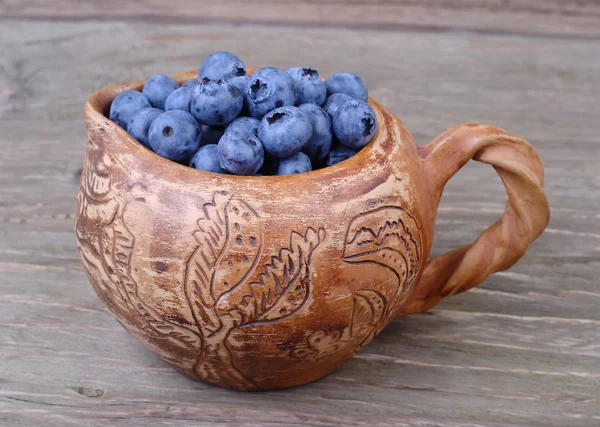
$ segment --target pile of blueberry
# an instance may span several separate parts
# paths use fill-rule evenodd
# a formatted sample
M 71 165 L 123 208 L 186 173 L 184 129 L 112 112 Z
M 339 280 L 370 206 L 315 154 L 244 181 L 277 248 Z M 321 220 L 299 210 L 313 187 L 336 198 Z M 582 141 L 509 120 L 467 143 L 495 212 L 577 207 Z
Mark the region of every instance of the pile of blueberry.
M 285 175 L 305 172 L 338 163 L 352 156 L 372 139 L 377 127 L 375 113 L 367 101 L 367 88 L 359 77 L 351 73 L 334 74 L 323 82 L 315 69 L 296 67 L 285 71 L 272 67 L 262 68 L 249 77 L 241 60 L 230 52 L 215 52 L 205 59 L 199 69 L 198 78 L 187 81 L 180 88 L 176 81 L 166 75 L 154 75 L 146 81 L 141 92 L 130 89 L 121 93 L 111 103 L 110 118 L 142 144 L 165 158 L 204 171 L 242 175 Z

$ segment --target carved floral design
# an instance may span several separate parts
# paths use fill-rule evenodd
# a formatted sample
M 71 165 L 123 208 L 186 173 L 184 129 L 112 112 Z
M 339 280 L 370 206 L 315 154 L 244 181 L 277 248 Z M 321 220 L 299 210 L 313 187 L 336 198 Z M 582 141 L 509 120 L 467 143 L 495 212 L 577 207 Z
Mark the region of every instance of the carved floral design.
M 76 225 L 76 235 L 78 240 L 80 256 L 89 275 L 94 275 L 102 287 L 115 293 L 124 307 L 137 315 L 141 321 L 156 333 L 166 338 L 171 345 L 182 348 L 200 348 L 200 335 L 195 331 L 165 319 L 139 298 L 137 284 L 131 273 L 131 260 L 135 242 L 135 238 L 125 223 L 124 218 L 128 205 L 121 207 L 110 195 L 111 183 L 107 174 L 102 174 L 87 160 L 82 173 L 82 182 L 78 198 L 78 219 Z
M 411 286 L 419 272 L 422 251 L 418 224 L 403 208 L 395 206 L 385 206 L 374 210 L 357 215 L 350 223 L 347 231 L 343 255 L 343 261 L 353 264 L 369 263 L 389 269 L 397 278 L 397 285 L 396 290 L 387 308 L 387 315 L 392 314 L 396 308 L 401 297 Z
M 132 274 L 132 261 L 136 240 L 126 221 L 127 205 L 114 199 L 109 174 L 92 163 L 89 154 L 84 166 L 78 201 L 78 215 L 76 231 L 82 261 L 91 279 L 113 311 L 133 314 L 138 326 L 130 328 L 134 334 L 162 337 L 163 344 L 181 350 L 189 360 L 184 364 L 180 359 L 172 361 L 206 382 L 238 389 L 256 389 L 256 385 L 236 368 L 228 339 L 234 330 L 247 325 L 274 322 L 292 315 L 307 303 L 311 290 L 311 262 L 314 252 L 326 237 L 325 229 L 308 227 L 304 232 L 291 231 L 288 243 L 275 254 L 263 261 L 264 238 L 262 221 L 259 215 L 248 203 L 227 192 L 215 192 L 210 202 L 204 204 L 193 235 L 196 245 L 186 262 L 182 290 L 195 322 L 191 325 L 182 325 L 166 318 L 140 298 L 137 283 Z M 418 274 L 421 258 L 421 245 L 418 226 L 413 218 L 400 207 L 386 206 L 355 216 L 348 226 L 342 258 L 348 264 L 370 263 L 391 270 L 397 280 L 396 290 L 390 299 L 372 288 L 354 291 L 351 316 L 347 327 L 330 331 L 320 330 L 311 333 L 304 342 L 291 350 L 290 356 L 305 362 L 316 361 L 326 357 L 340 359 L 357 351 L 378 333 Z M 143 184 L 134 184 L 121 195 L 128 200 L 144 203 L 146 199 L 133 195 L 135 191 L 147 192 Z
M 351 325 L 341 330 L 335 330 L 328 332 L 324 330 L 315 331 L 307 337 L 306 342 L 291 351 L 291 357 L 307 362 L 317 361 L 333 355 L 354 353 L 374 337 L 378 326 L 385 312 L 387 302 L 384 296 L 373 290 L 363 289 L 357 291 L 353 296 L 353 303 Z
M 265 265 L 255 280 L 250 280 L 262 251 L 263 241 L 262 230 L 258 222 L 258 214 L 246 203 L 225 192 L 219 192 L 214 195 L 213 201 L 203 206 L 204 216 L 198 220 L 198 227 L 194 235 L 198 243 L 198 247 L 187 262 L 185 292 L 203 341 L 203 351 L 194 369 L 201 378 L 208 382 L 240 389 L 252 389 L 256 387 L 251 381 L 243 376 L 235 366 L 227 341 L 230 334 L 237 328 L 257 322 L 273 322 L 293 314 L 306 302 L 310 287 L 310 265 L 313 252 L 326 236 L 324 229 L 316 230 L 310 227 L 302 234 L 292 231 L 288 247 L 284 248 Z
M 247 203 L 225 192 L 216 192 L 211 202 L 204 204 L 194 237 L 197 244 L 186 264 L 183 290 L 195 321 L 194 329 L 167 320 L 139 298 L 136 283 L 131 273 L 131 262 L 136 240 L 124 219 L 128 205 L 121 206 L 109 196 L 111 185 L 108 175 L 100 173 L 88 159 L 84 168 L 78 201 L 78 218 L 76 230 L 82 260 L 89 274 L 105 290 L 114 294 L 124 310 L 134 314 L 144 326 L 144 334 L 150 330 L 168 340 L 170 345 L 195 354 L 191 371 L 207 382 L 237 389 L 255 389 L 256 385 L 242 375 L 235 365 L 227 339 L 235 329 L 249 324 L 272 322 L 292 315 L 306 303 L 310 291 L 311 259 L 314 251 L 326 236 L 325 230 L 309 228 L 303 233 L 291 232 L 289 245 L 270 258 L 260 270 L 256 269 L 263 251 L 263 232 L 258 213 Z M 143 203 L 144 198 L 135 198 Z
M 305 342 L 295 347 L 290 353 L 292 357 L 307 362 L 317 361 L 327 357 L 353 354 L 373 339 L 385 325 L 388 317 L 392 315 L 399 301 L 414 281 L 419 271 L 421 259 L 421 242 L 417 223 L 404 209 L 394 206 L 386 206 L 358 215 L 349 223 L 344 246 L 343 261 L 352 264 L 370 263 L 391 270 L 397 279 L 397 286 L 390 303 L 381 293 L 371 289 L 360 289 L 353 294 L 353 304 L 350 323 L 346 328 L 330 331 L 318 330 L 309 335 Z

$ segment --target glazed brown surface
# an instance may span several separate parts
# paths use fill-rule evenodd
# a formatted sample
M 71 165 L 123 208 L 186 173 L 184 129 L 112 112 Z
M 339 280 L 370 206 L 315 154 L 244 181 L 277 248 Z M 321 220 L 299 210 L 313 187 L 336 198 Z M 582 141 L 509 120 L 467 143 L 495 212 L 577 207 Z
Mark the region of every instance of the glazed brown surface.
M 420 151 L 401 121 L 371 99 L 379 123 L 373 141 L 352 158 L 333 167 L 285 177 L 245 177 L 202 172 L 168 161 L 146 149 L 104 116 L 113 97 L 122 90 L 141 87 L 140 82 L 103 89 L 92 96 L 85 107 L 88 148 L 79 196 L 76 232 L 82 261 L 99 297 L 129 331 L 158 356 L 191 377 L 222 387 L 249 390 L 289 387 L 313 381 L 333 371 L 375 337 L 398 313 L 418 312 L 430 308 L 446 296 L 476 285 L 490 274 L 513 264 L 546 226 L 549 206 L 542 190 L 543 171 L 538 154 L 528 142 L 489 126 L 461 125 Z M 507 181 L 510 197 L 504 217 L 473 244 L 425 264 L 431 244 L 435 212 L 445 182 L 471 157 L 505 167 L 499 172 Z M 180 83 L 194 76 L 194 71 L 176 77 Z M 418 280 L 425 266 L 425 280 Z

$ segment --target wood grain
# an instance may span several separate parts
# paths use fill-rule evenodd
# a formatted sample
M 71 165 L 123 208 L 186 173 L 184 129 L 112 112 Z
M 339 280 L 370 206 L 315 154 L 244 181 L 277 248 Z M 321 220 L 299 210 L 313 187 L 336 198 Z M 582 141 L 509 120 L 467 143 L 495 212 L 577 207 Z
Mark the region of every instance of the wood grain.
M 0 17 L 7 18 L 77 21 L 85 20 L 98 21 L 151 21 L 159 24 L 172 23 L 205 24 L 257 24 L 262 26 L 312 28 L 316 27 L 418 32 L 422 31 L 439 32 L 470 31 L 487 34 L 499 33 L 592 38 L 598 38 L 600 32 L 597 23 L 600 18 L 600 5 L 597 1 L 587 0 L 574 2 L 534 0 L 426 0 L 382 0 L 354 1 L 340 0 L 323 2 L 316 0 L 303 0 L 199 1 L 190 3 L 183 0 L 175 0 L 167 3 L 157 0 L 129 2 L 126 7 L 119 0 L 110 0 L 100 3 L 93 0 L 60 0 L 49 2 L 42 0 L 1 0 L 0 5 Z
M 600 205 L 597 104 L 600 93 L 600 46 L 594 39 L 484 34 L 365 30 L 280 28 L 263 25 L 178 25 L 135 22 L 59 22 L 4 19 L 0 27 L 0 320 L 0 425 L 99 426 L 207 426 L 211 425 L 362 426 L 442 425 L 447 426 L 590 426 L 600 423 L 599 313 Z M 77 260 L 72 217 L 85 144 L 82 107 L 89 93 L 102 86 L 146 77 L 155 72 L 172 73 L 196 67 L 205 54 L 220 48 L 238 51 L 249 64 L 292 65 L 302 61 L 326 73 L 351 69 L 365 77 L 372 95 L 401 117 L 420 143 L 425 143 L 450 125 L 469 120 L 492 123 L 531 140 L 540 151 L 546 170 L 545 186 L 553 212 L 548 229 L 513 269 L 492 276 L 478 288 L 450 299 L 430 313 L 394 320 L 379 337 L 339 371 L 314 384 L 286 391 L 253 394 L 229 392 L 188 380 L 147 352 L 103 309 Z M 506 197 L 502 184 L 489 167 L 472 163 L 450 180 L 441 202 L 433 250 L 435 255 L 468 243 L 502 214 Z M 555 22 L 547 32 L 563 34 L 563 27 Z M 596 3 L 583 3 L 581 16 Z

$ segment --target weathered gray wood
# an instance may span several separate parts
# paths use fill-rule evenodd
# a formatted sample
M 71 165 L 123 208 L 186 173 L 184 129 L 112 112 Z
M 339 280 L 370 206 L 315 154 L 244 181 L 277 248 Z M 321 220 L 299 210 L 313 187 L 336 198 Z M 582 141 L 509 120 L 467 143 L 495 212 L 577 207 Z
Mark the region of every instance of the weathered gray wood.
M 0 4 L 0 17 L 9 18 L 68 20 L 116 20 L 135 21 L 144 20 L 159 23 L 249 23 L 272 26 L 359 28 L 363 29 L 443 32 L 457 30 L 469 30 L 484 33 L 510 33 L 560 35 L 582 37 L 598 37 L 600 33 L 597 23 L 600 16 L 600 5 L 594 0 L 571 2 L 556 0 L 446 0 L 426 1 L 404 0 L 335 1 L 323 2 L 311 0 L 280 1 L 262 0 L 197 1 L 192 3 L 181 0 L 174 0 L 167 3 L 156 0 L 129 2 L 125 8 L 119 0 L 107 0 L 100 5 L 92 0 L 56 0 L 52 2 L 41 0 L 2 0 Z
M 138 22 L 43 22 L 4 19 L 0 25 L 0 325 L 0 425 L 107 426 L 316 425 L 587 426 L 600 424 L 600 287 L 600 197 L 597 104 L 600 94 L 600 46 L 594 38 L 558 36 L 566 30 L 550 19 L 543 29 L 553 37 L 529 37 L 400 30 L 385 32 L 316 28 L 216 25 L 160 25 Z M 100 86 L 141 78 L 156 72 L 170 73 L 195 68 L 204 55 L 218 48 L 236 50 L 251 64 L 310 64 L 325 74 L 344 69 L 363 75 L 373 95 L 400 116 L 422 144 L 450 125 L 463 121 L 491 122 L 530 139 L 539 148 L 547 170 L 546 188 L 553 210 L 548 231 L 534 244 L 522 261 L 509 271 L 495 275 L 478 288 L 450 299 L 430 313 L 395 320 L 376 340 L 339 371 L 317 383 L 291 390 L 253 394 L 224 391 L 185 379 L 150 354 L 119 326 L 97 299 L 79 263 L 72 228 L 74 204 L 85 139 L 81 110 L 85 98 Z M 434 254 L 471 241 L 501 214 L 507 196 L 492 169 L 473 163 L 454 177 L 446 188 L 438 218 Z M 0 3 L 4 16 L 44 16 L 50 11 L 43 3 L 27 2 L 25 9 L 15 9 L 22 2 Z M 573 19 L 597 20 L 594 2 L 563 6 Z M 79 12 L 106 20 L 110 15 L 81 2 L 79 8 L 56 7 L 55 19 Z M 136 3 L 134 8 L 118 12 L 137 20 L 144 10 Z M 593 34 L 600 26 L 582 24 L 578 34 Z M 529 1 L 522 4 L 544 8 L 559 4 Z M 347 19 L 359 6 L 351 4 L 340 19 Z

